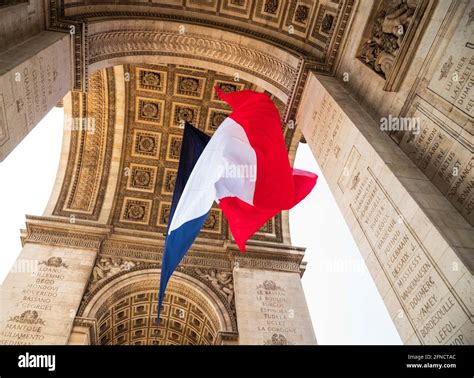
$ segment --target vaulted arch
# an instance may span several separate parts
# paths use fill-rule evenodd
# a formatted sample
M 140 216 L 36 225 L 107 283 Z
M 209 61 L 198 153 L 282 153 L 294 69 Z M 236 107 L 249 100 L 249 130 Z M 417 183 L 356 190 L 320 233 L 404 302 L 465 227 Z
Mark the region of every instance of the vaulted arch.
M 174 274 L 169 283 L 164 301 L 159 325 L 156 324 L 157 308 L 157 289 L 159 285 L 160 269 L 145 267 L 122 272 L 106 280 L 96 287 L 83 303 L 79 311 L 82 321 L 89 320 L 93 326 L 91 344 L 178 344 L 222 344 L 222 335 L 232 334 L 236 337 L 237 325 L 235 316 L 225 296 L 207 281 L 189 271 L 182 269 Z

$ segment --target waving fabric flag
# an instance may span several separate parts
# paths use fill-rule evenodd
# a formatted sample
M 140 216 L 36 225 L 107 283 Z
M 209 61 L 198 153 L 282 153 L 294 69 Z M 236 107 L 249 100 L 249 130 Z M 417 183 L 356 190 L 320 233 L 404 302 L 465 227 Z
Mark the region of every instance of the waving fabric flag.
M 254 182 L 249 182 L 249 178 L 243 179 L 248 185 L 241 185 L 242 191 L 228 190 L 219 190 L 220 186 L 232 187 L 236 180 L 231 177 L 225 177 L 217 183 L 219 204 L 227 219 L 234 238 L 241 251 L 245 251 L 245 242 L 267 221 L 281 211 L 290 209 L 306 197 L 316 184 L 317 176 L 313 173 L 291 168 L 282 132 L 279 113 L 277 109 L 269 97 L 265 94 L 248 90 L 244 91 L 225 93 L 216 87 L 219 97 L 230 105 L 233 111 L 224 121 L 218 130 L 225 124 L 230 125 L 241 137 L 241 143 L 246 146 L 238 149 L 238 154 L 230 156 L 230 161 L 238 166 L 247 162 L 256 165 L 256 176 Z
M 176 224 L 173 221 L 177 206 L 182 196 L 184 190 L 195 165 L 208 142 L 210 137 L 186 122 L 184 130 L 179 163 L 168 221 L 168 230 L 163 253 L 160 282 L 158 313 L 158 319 L 159 319 L 162 302 L 166 286 L 172 274 L 198 234 L 207 217 L 209 210 L 201 215 L 191 219 L 178 227 L 174 227 L 171 233 L 171 226 Z M 195 212 L 193 212 L 194 199 L 188 195 L 182 200 L 186 202 L 182 208 L 184 207 L 184 211 L 189 211 L 194 216 Z
M 226 94 L 216 87 L 219 97 L 230 105 L 233 111 L 222 123 L 208 142 L 207 136 L 187 123 L 185 127 L 180 159 L 162 262 L 158 312 L 160 312 L 162 300 L 167 282 L 198 234 L 215 200 L 218 202 L 229 223 L 234 238 L 241 251 L 245 251 L 245 243 L 269 219 L 283 210 L 290 209 L 307 196 L 316 183 L 317 176 L 312 173 L 294 169 L 290 166 L 281 128 L 279 113 L 268 95 L 248 90 Z

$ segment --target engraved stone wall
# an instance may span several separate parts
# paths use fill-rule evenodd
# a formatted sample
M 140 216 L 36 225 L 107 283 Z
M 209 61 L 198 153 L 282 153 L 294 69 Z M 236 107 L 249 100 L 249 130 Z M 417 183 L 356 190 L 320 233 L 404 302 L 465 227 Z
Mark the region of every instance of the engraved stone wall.
M 0 291 L 0 301 L 4 304 L 8 302 L 8 306 L 2 305 L 0 309 L 0 345 L 45 345 L 64 345 L 67 341 L 72 328 L 75 315 L 77 311 L 95 259 L 96 250 L 79 248 L 60 247 L 27 243 L 24 247 L 18 259 L 16 265 L 7 276 Z
M 298 117 L 298 123 L 304 125 L 303 134 L 319 163 L 364 259 L 403 341 L 408 344 L 446 344 L 461 345 L 474 343 L 472 332 L 474 304 L 472 290 L 472 253 L 474 244 L 472 228 L 413 163 L 370 118 L 335 80 L 312 75 L 305 90 Z M 451 215 L 451 224 L 439 224 L 440 213 Z

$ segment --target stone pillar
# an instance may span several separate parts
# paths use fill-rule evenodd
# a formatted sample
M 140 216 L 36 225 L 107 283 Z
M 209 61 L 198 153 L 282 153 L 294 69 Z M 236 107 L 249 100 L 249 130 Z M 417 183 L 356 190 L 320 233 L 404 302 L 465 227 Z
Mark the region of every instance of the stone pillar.
M 234 266 L 234 280 L 235 302 L 239 335 L 239 345 L 313 345 L 317 343 L 303 290 L 299 271 L 301 263 L 292 264 L 282 252 L 274 261 L 264 259 L 265 251 L 259 250 L 252 257 L 252 252 L 248 251 L 249 256 L 240 256 Z M 291 271 L 291 265 L 298 270 L 298 271 Z M 277 271 L 282 269 L 287 271 Z
M 320 77 L 311 72 L 304 91 L 297 118 L 297 123 L 319 164 L 350 229 L 402 339 L 407 344 L 470 344 L 474 343 L 473 330 L 474 291 L 472 274 L 474 243 L 474 230 L 461 215 L 457 214 L 449 226 L 442 227 L 430 217 L 442 212 L 457 213 L 452 205 L 360 106 L 334 78 Z
M 90 345 L 90 331 L 88 327 L 82 326 L 76 326 L 78 325 L 74 326 L 71 332 L 69 339 L 67 343 L 69 345 Z
M 74 334 L 70 337 L 73 323 L 92 270 L 101 240 L 97 234 L 92 236 L 73 232 L 38 229 L 28 224 L 28 230 L 23 249 L 0 289 L 0 345 L 27 345 L 31 344 L 64 345 L 68 342 L 81 342 L 79 335 Z
M 53 107 L 62 99 L 72 86 L 73 64 L 71 49 L 71 36 L 66 33 L 44 31 L 21 43 L 0 52 L 0 161 L 2 161 L 48 112 Z

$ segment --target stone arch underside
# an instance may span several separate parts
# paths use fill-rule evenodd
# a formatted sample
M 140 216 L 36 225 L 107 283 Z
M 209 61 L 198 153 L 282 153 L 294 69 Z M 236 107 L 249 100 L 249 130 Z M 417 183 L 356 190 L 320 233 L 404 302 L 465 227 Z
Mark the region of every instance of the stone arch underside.
M 235 315 L 223 295 L 207 282 L 192 272 L 181 269 L 174 274 L 168 285 L 162 308 L 159 325 L 156 324 L 157 310 L 157 289 L 159 285 L 160 270 L 156 268 L 144 267 L 122 272 L 109 278 L 96 287 L 86 298 L 81 305 L 76 324 L 89 324 L 91 344 L 108 345 L 126 344 L 133 345 L 155 345 L 159 344 L 178 345 L 211 345 L 220 343 L 223 335 L 232 334 L 236 336 L 237 328 Z
M 154 19 L 143 15 L 136 17 L 100 15 L 81 19 L 85 24 L 75 23 L 75 90 L 64 99 L 66 120 L 61 165 L 45 217 L 64 224 L 73 222 L 79 227 L 100 227 L 107 235 L 100 245 L 93 272 L 103 258 L 121 258 L 148 263 L 160 261 L 173 187 L 173 175 L 177 169 L 181 130 L 176 124 L 176 115 L 187 117 L 203 131 L 211 135 L 217 125 L 212 119 L 221 119 L 231 109 L 214 97 L 212 87 L 220 83 L 231 90 L 251 89 L 265 92 L 272 97 L 281 115 L 283 131 L 291 162 L 293 162 L 301 132 L 287 121 L 294 117 L 306 77 L 311 69 L 327 73 L 332 71 L 338 44 L 337 37 L 345 28 L 335 27 L 325 38 L 326 47 L 311 51 L 302 48 L 304 43 L 283 43 L 275 36 L 266 40 L 265 35 L 226 27 L 214 28 L 211 24 L 171 19 Z M 212 271 L 231 271 L 234 263 L 253 268 L 274 269 L 284 272 L 300 273 L 304 270 L 303 249 L 291 246 L 287 213 L 283 212 L 267 222 L 249 243 L 249 252 L 243 258 L 236 249 L 221 212 L 214 206 L 201 234 L 183 261 L 182 266 L 205 266 L 206 276 L 212 276 Z M 137 284 L 147 288 L 132 294 L 130 285 L 103 307 L 100 315 L 94 315 L 94 343 L 123 343 L 138 339 L 144 343 L 151 343 L 153 331 L 149 321 L 153 316 L 153 299 L 159 283 L 154 277 Z M 120 328 L 128 335 L 126 341 L 114 329 L 115 308 L 123 301 L 127 302 L 129 314 L 135 311 L 135 301 L 146 301 L 148 325 L 145 333 L 134 331 L 130 318 L 128 328 Z M 215 321 L 208 321 L 211 338 L 188 338 L 186 343 L 217 342 L 215 335 L 219 332 L 236 333 L 236 327 L 223 326 Z M 170 285 L 169 308 L 173 308 L 174 300 L 188 300 Z M 75 324 L 91 324 L 86 310 L 82 308 Z M 203 302 L 196 305 L 200 312 L 210 315 L 201 319 L 201 324 L 212 318 Z M 83 304 L 91 299 L 87 290 L 83 297 Z M 93 119 L 93 133 L 90 128 Z
M 126 64 L 97 70 L 89 75 L 89 89 L 87 93 L 73 92 L 64 99 L 65 117 L 65 130 L 62 154 L 63 158 L 50 202 L 44 215 L 95 222 L 112 225 L 125 232 L 144 232 L 143 237 L 161 238 L 166 229 L 168 212 L 170 207 L 179 158 L 179 153 L 182 130 L 179 126 L 180 119 L 188 120 L 210 136 L 230 112 L 230 108 L 216 97 L 213 87 L 217 85 L 226 90 L 253 89 L 263 91 L 261 87 L 242 79 L 236 82 L 232 76 L 202 68 L 178 65 Z M 287 214 L 279 214 L 264 225 L 254 239 L 281 243 L 290 238 Z M 225 240 L 229 238 L 226 221 L 217 205 L 212 209 L 201 236 L 210 239 Z M 283 119 L 286 105 L 269 91 Z M 283 133 L 294 132 L 283 123 Z
M 156 22 L 149 20 L 108 20 L 95 22 L 89 25 L 88 49 L 89 73 L 108 66 L 126 63 L 179 64 L 215 70 L 232 76 L 237 74 L 241 78 L 252 82 L 267 90 L 284 102 L 287 101 L 297 80 L 302 63 L 302 57 L 289 50 L 279 48 L 268 43 L 230 32 L 197 25 L 186 25 L 184 34 L 179 32 L 180 22 Z
M 124 190 L 129 190 L 129 184 L 123 186 L 119 178 L 125 169 L 133 169 L 125 157 L 128 140 L 137 136 L 126 134 L 130 131 L 127 115 L 131 100 L 128 79 L 122 80 L 122 75 L 127 74 L 122 66 L 160 66 L 191 67 L 228 76 L 229 81 L 236 80 L 253 85 L 252 89 L 266 91 L 274 98 L 281 113 L 284 126 L 283 130 L 291 161 L 293 161 L 301 134 L 294 124 L 288 125 L 294 117 L 307 75 L 310 70 L 327 73 L 332 72 L 353 4 L 353 0 L 334 2 L 307 2 L 290 5 L 247 2 L 241 5 L 223 3 L 210 8 L 209 4 L 183 7 L 178 3 L 137 4 L 125 1 L 119 5 L 114 3 L 114 10 L 102 1 L 75 2 L 51 0 L 49 20 L 52 27 L 70 31 L 73 26 L 73 45 L 75 60 L 74 88 L 86 92 L 74 92 L 65 102 L 66 117 L 86 122 L 91 118 L 100 121 L 93 136 L 85 130 L 65 129 L 62 154 L 68 162 L 60 167 L 56 183 L 45 216 L 72 217 L 82 220 L 122 227 L 123 223 L 114 221 L 128 211 L 125 199 L 116 197 Z M 124 229 L 141 227 L 143 231 L 157 231 L 143 226 L 150 221 L 154 226 L 163 227 L 158 218 L 167 215 L 165 206 L 155 208 L 154 199 L 140 198 L 137 211 L 144 214 L 144 219 L 129 222 Z M 289 243 L 288 215 L 284 213 L 266 225 L 258 239 Z M 145 167 L 162 185 L 171 173 L 150 170 L 150 164 L 139 166 L 133 162 L 138 169 Z M 223 239 L 228 237 L 221 232 L 227 227 L 221 219 L 220 231 L 211 236 Z M 137 205 L 137 196 L 132 195 L 129 204 Z M 139 196 L 145 196 L 148 189 L 142 189 Z M 166 137 L 159 142 L 169 143 Z M 154 137 L 150 132 L 146 138 Z
M 174 0 L 170 2 L 157 0 L 150 5 L 160 5 L 159 14 L 137 5 L 135 1 L 89 1 L 48 0 L 46 8 L 46 27 L 49 31 L 66 32 L 61 43 L 67 56 L 71 50 L 70 64 L 61 66 L 58 73 L 71 78 L 71 91 L 64 100 L 66 119 L 61 164 L 51 198 L 43 217 L 28 217 L 27 229 L 23 234 L 24 253 L 61 254 L 74 274 L 74 281 L 80 275 L 70 299 L 72 309 L 81 308 L 75 326 L 88 323 L 85 308 L 105 287 L 118 294 L 98 307 L 94 318 L 109 331 L 114 329 L 114 316 L 121 317 L 120 312 L 105 314 L 126 300 L 129 313 L 142 312 L 140 301 L 148 301 L 147 320 L 153 318 L 153 297 L 158 286 L 157 269 L 151 277 L 140 277 L 139 282 L 131 282 L 139 270 L 159 268 L 172 190 L 173 175 L 177 167 L 181 130 L 176 125 L 176 116 L 193 118 L 200 128 L 211 133 L 228 109 L 211 95 L 216 80 L 233 91 L 245 88 L 268 92 L 279 108 L 283 121 L 283 130 L 291 161 L 299 138 L 293 127 L 287 127 L 287 121 L 293 119 L 308 72 L 313 69 L 321 73 L 333 74 L 340 41 L 353 1 L 333 0 L 288 2 L 257 1 L 231 2 L 242 10 L 240 21 L 232 16 L 233 10 L 220 8 L 231 3 L 223 0 L 210 1 L 217 7 L 213 10 L 190 6 L 195 0 Z M 242 280 L 249 287 L 264 284 L 268 274 L 278 273 L 278 286 L 285 282 L 300 295 L 300 300 L 288 290 L 291 305 L 303 303 L 300 276 L 304 270 L 304 249 L 291 246 L 285 213 L 266 223 L 249 243 L 247 254 L 241 254 L 233 243 L 219 209 L 213 208 L 201 235 L 183 260 L 177 274 L 178 286 L 170 285 L 170 304 L 184 300 L 188 311 L 193 304 L 204 316 L 200 324 L 208 324 L 210 338 L 203 332 L 187 341 L 194 343 L 217 341 L 214 335 L 227 332 L 227 341 L 235 337 L 236 327 L 228 308 L 212 288 L 225 286 L 229 295 L 248 291 L 244 285 L 232 290 L 247 273 L 255 275 L 254 281 Z M 52 325 L 58 312 L 66 323 L 53 342 L 60 343 L 73 339 L 71 310 L 60 302 L 53 312 L 44 314 L 45 322 Z M 94 276 L 102 261 L 121 258 L 120 270 L 125 263 L 141 267 L 117 274 L 115 262 L 98 286 Z M 244 311 L 239 316 L 240 340 L 267 343 L 274 335 L 263 335 L 257 340 L 247 326 L 249 314 Z M 305 305 L 306 325 L 298 337 L 300 341 L 315 342 Z M 192 304 L 180 291 L 205 293 Z M 113 334 L 103 343 L 121 343 L 120 335 Z M 148 326 L 146 332 L 133 335 L 148 341 L 152 335 Z M 110 12 L 111 5 L 130 7 L 118 13 Z M 184 270 L 190 269 L 209 282 L 203 286 L 203 282 Z M 124 285 L 120 293 L 111 286 L 120 282 Z M 246 299 L 244 304 L 259 312 L 259 305 L 250 305 Z M 225 13 L 221 23 L 215 21 Z M 58 286 L 69 287 L 69 281 Z M 178 277 L 184 274 L 194 279 Z M 192 7 L 196 12 L 188 14 Z
M 212 0 L 205 2 L 190 0 L 184 4 L 184 0 L 163 1 L 159 0 L 147 3 L 125 0 L 118 4 L 114 1 L 89 1 L 49 0 L 50 10 L 49 21 L 52 27 L 70 32 L 70 26 L 74 25 L 75 39 L 76 70 L 74 84 L 76 89 L 84 88 L 89 61 L 88 47 L 82 48 L 80 39 L 88 40 L 94 23 L 113 20 L 131 20 L 137 30 L 147 20 L 155 23 L 159 29 L 164 24 L 176 24 L 172 33 L 187 34 L 192 26 L 204 26 L 210 30 L 207 37 L 231 33 L 237 37 L 233 39 L 237 41 L 243 38 L 249 38 L 255 41 L 265 41 L 298 56 L 304 57 L 306 62 L 320 72 L 332 73 L 337 62 L 341 41 L 347 27 L 354 5 L 354 0 L 321 0 L 317 1 L 307 0 L 297 1 L 249 0 L 236 2 L 228 0 Z

